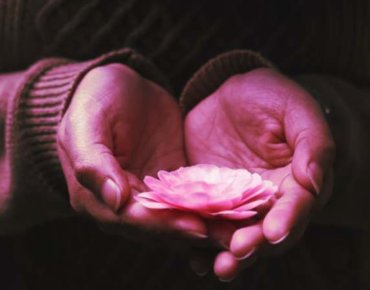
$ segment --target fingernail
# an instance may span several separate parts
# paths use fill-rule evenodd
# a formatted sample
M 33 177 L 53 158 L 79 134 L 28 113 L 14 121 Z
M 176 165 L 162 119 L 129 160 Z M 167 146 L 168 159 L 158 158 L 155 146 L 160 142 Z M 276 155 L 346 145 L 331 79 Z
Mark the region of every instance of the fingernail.
M 191 268 L 197 276 L 201 277 L 205 276 L 209 272 L 209 268 L 207 267 L 206 267 L 197 261 L 190 261 L 190 266 Z
M 121 192 L 117 184 L 111 179 L 107 179 L 104 183 L 102 187 L 102 195 L 103 199 L 108 206 L 113 210 L 116 211 L 120 208 L 121 204 Z
M 204 239 L 208 237 L 206 234 L 201 233 L 192 231 L 188 231 L 187 233 L 191 236 L 202 239 Z
M 316 196 L 317 195 L 320 193 L 321 187 L 321 182 L 322 184 L 321 178 L 322 178 L 318 171 L 319 170 L 316 165 L 315 163 L 311 163 L 308 165 L 307 174 L 307 175 L 315 192 Z M 316 178 L 315 176 L 316 174 Z
M 197 276 L 202 277 L 206 276 L 208 274 L 209 270 L 205 269 L 193 269 L 194 272 Z
M 222 240 L 220 240 L 219 243 L 222 247 L 228 250 L 229 248 L 229 247 L 228 243 Z
M 288 237 L 289 233 L 289 232 L 287 233 L 280 238 L 274 241 L 270 241 L 270 243 L 274 245 L 278 244 L 282 242 Z
M 234 277 L 226 279 L 222 278 L 219 278 L 219 281 L 222 282 L 226 283 L 229 282 L 233 281 L 235 279 L 235 275 Z
M 241 257 L 236 257 L 237 260 L 244 260 L 253 255 L 256 250 L 256 248 L 254 248 L 245 255 Z

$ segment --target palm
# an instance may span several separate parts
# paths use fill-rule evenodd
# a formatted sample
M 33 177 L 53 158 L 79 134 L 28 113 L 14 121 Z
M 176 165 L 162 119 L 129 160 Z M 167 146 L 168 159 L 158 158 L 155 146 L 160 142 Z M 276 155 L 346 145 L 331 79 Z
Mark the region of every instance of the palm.
M 190 163 L 208 163 L 237 168 L 245 168 L 251 171 L 259 173 L 278 184 L 288 175 L 291 174 L 291 163 L 294 151 L 287 142 L 284 129 L 283 116 L 279 113 L 284 111 L 277 102 L 263 100 L 252 95 L 240 96 L 235 98 L 228 96 L 226 98 L 221 95 L 214 95 L 197 106 L 187 118 L 186 137 L 187 151 Z
M 184 165 L 185 161 L 183 150 L 182 131 L 181 117 L 180 112 L 171 97 L 162 91 L 162 94 L 146 95 L 144 100 L 140 95 L 133 98 L 127 98 L 122 105 L 122 109 L 116 109 L 119 114 L 119 118 L 113 126 L 112 134 L 114 143 L 113 150 L 116 157 L 122 167 L 131 172 L 141 179 L 146 175 L 154 175 L 161 169 L 171 170 Z M 125 113 L 122 113 L 123 109 Z
M 155 176 L 159 170 L 173 170 L 186 164 L 183 145 L 182 122 L 180 110 L 170 95 L 163 90 L 152 88 L 149 94 L 144 90 L 133 97 L 127 94 L 122 98 L 119 106 L 115 107 L 117 113 L 111 125 L 110 138 L 106 135 L 105 140 L 112 140 L 112 150 L 114 156 L 126 173 L 133 193 L 148 190 L 141 180 L 147 175 Z M 128 203 L 119 213 L 122 222 L 126 224 L 134 224 L 146 229 L 173 230 L 192 236 L 191 232 L 204 231 L 204 227 L 199 219 L 186 214 L 182 215 L 177 213 L 152 211 L 144 207 L 134 199 L 129 199 Z M 138 231 L 136 227 L 130 228 L 112 225 L 108 230 L 131 238 L 148 240 L 147 233 Z
M 318 106 L 309 94 L 293 82 L 276 72 L 266 69 L 259 69 L 248 73 L 231 77 L 218 89 L 199 104 L 188 114 L 185 123 L 185 137 L 186 151 L 190 164 L 208 163 L 235 168 L 243 168 L 259 173 L 279 186 L 279 198 L 260 223 L 241 228 L 225 239 L 232 254 L 240 258 L 261 247 L 268 240 L 271 244 L 279 243 L 287 237 L 292 241 L 299 237 L 310 219 L 313 208 L 323 204 L 330 195 L 332 177 L 329 173 L 332 165 L 334 148 L 329 131 Z M 222 253 L 216 258 L 215 269 L 218 275 L 226 278 L 235 274 L 237 262 L 231 262 L 229 254 Z M 312 192 L 318 193 L 322 192 L 316 200 Z M 233 266 L 225 266 L 225 259 Z
M 157 85 L 145 79 L 129 68 L 121 64 L 115 63 L 93 69 L 84 77 L 78 87 L 58 129 L 58 151 L 68 187 L 72 207 L 78 212 L 85 213 L 104 223 L 112 223 L 118 227 L 118 231 L 122 231 L 122 223 L 141 228 L 164 230 L 172 230 L 194 236 L 204 235 L 205 227 L 199 218 L 190 214 L 162 213 L 144 208 L 132 198 L 132 192 L 146 190 L 141 178 L 148 174 L 155 175 L 159 169 L 172 169 L 185 164 L 180 110 L 168 92 Z

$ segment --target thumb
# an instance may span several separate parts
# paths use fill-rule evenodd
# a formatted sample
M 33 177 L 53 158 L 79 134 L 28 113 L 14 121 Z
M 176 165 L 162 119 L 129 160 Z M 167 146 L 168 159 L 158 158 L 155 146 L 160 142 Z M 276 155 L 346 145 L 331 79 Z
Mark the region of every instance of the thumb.
M 288 140 L 294 151 L 292 166 L 293 175 L 301 186 L 318 195 L 322 188 L 325 176 L 333 164 L 335 153 L 335 146 L 329 129 L 319 107 L 311 97 L 307 96 L 302 103 L 295 103 L 293 107 L 287 111 L 285 122 L 285 129 L 287 133 Z
M 129 173 L 124 171 L 120 165 L 112 150 L 113 144 L 108 124 L 99 118 L 93 118 L 91 114 L 89 118 L 72 118 L 67 113 L 58 131 L 58 146 L 68 161 L 69 167 L 69 175 L 73 175 L 76 180 L 84 188 L 93 193 L 98 200 L 102 201 L 114 211 L 119 210 L 128 198 L 131 191 L 129 181 L 135 179 Z
M 90 148 L 85 148 L 87 157 L 80 153 L 80 157 L 72 161 L 72 165 L 74 172 L 76 178 L 81 185 L 93 192 L 96 197 L 101 200 L 114 211 L 118 211 L 123 205 L 128 198 L 131 190 L 126 172 L 121 167 L 116 159 L 105 145 L 95 145 Z
M 298 141 L 293 158 L 292 166 L 294 178 L 305 188 L 316 194 L 320 193 L 323 187 L 324 179 L 332 165 L 334 157 L 334 147 L 330 141 L 323 138 L 316 138 L 314 134 L 309 141 L 308 137 L 302 137 L 302 139 Z

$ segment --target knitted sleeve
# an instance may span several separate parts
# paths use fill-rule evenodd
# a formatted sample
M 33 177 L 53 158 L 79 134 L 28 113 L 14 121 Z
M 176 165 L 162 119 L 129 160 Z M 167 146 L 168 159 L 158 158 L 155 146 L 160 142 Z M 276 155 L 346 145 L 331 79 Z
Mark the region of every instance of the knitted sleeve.
M 356 87 L 344 81 L 332 77 L 315 75 L 307 75 L 294 78 L 320 103 L 333 134 L 337 148 L 337 160 L 335 164 L 335 183 L 333 195 L 327 206 L 316 218 L 315 222 L 325 225 L 340 226 L 362 229 L 370 229 L 370 212 L 367 208 L 370 204 L 370 173 L 368 169 L 370 162 L 370 90 Z M 207 63 L 197 71 L 184 88 L 180 100 L 185 113 L 190 111 L 193 107 L 220 87 L 224 81 L 233 75 L 247 72 L 260 67 L 272 67 L 269 61 L 253 51 L 243 50 L 235 50 L 218 56 Z
M 187 112 L 197 105 L 200 101 L 208 96 L 218 88 L 232 75 L 245 73 L 254 69 L 263 67 L 272 68 L 273 66 L 271 63 L 259 54 L 250 50 L 232 50 L 234 51 L 227 52 L 215 57 L 209 61 L 199 69 L 187 83 L 180 97 L 180 103 L 183 109 Z
M 76 87 L 85 74 L 94 67 L 108 63 L 118 62 L 129 66 L 144 77 L 160 84 L 165 85 L 161 75 L 153 65 L 131 49 L 122 49 L 101 56 L 95 59 L 83 62 L 75 62 L 71 60 L 60 58 L 44 59 L 31 66 L 27 71 L 12 74 L 0 75 L 0 139 L 0 234 L 6 234 L 16 232 L 36 224 L 58 217 L 65 217 L 73 214 L 69 204 L 65 180 L 57 154 L 56 141 L 57 127 Z

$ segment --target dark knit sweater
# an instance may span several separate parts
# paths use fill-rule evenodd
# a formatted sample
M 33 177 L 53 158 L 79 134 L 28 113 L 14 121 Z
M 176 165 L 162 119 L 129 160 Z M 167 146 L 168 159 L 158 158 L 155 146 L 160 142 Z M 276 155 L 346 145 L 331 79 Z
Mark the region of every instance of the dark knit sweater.
M 248 71 L 271 63 L 300 82 L 320 102 L 328 117 L 338 148 L 334 197 L 317 221 L 324 224 L 370 229 L 370 216 L 366 206 L 370 203 L 370 184 L 367 167 L 370 162 L 369 149 L 370 137 L 368 132 L 370 101 L 366 87 L 370 83 L 369 30 L 370 8 L 366 0 L 340 1 L 248 1 L 237 0 L 227 1 L 144 1 L 134 0 L 120 1 L 80 0 L 76 1 L 58 0 L 49 1 L 1 0 L 0 5 L 0 69 L 3 73 L 0 77 L 0 165 L 0 233 L 19 231 L 47 220 L 73 215 L 68 202 L 65 183 L 56 151 L 56 128 L 78 83 L 91 68 L 109 62 L 121 62 L 131 67 L 147 78 L 169 87 L 187 111 L 219 86 L 231 75 Z
M 183 88 L 197 69 L 210 59 L 224 52 L 239 48 L 257 50 L 282 70 L 296 77 L 304 73 L 325 73 L 345 77 L 359 84 L 369 82 L 370 60 L 363 50 L 368 44 L 369 34 L 360 23 L 366 24 L 367 6 L 358 0 L 349 5 L 344 1 L 331 10 L 326 2 L 287 1 L 284 5 L 278 5 L 272 1 L 241 1 L 235 0 L 218 4 L 203 0 L 174 3 L 170 1 L 51 1 L 40 0 L 31 2 L 23 1 L 2 1 L 0 5 L 0 56 L 0 67 L 4 72 L 23 69 L 35 62 L 26 72 L 15 75 L 3 74 L 1 84 L 2 119 L 6 120 L 2 167 L 1 204 L 0 228 L 4 231 L 7 226 L 16 231 L 15 219 L 24 227 L 51 217 L 69 215 L 68 202 L 58 193 L 66 190 L 55 147 L 55 131 L 63 111 L 78 82 L 89 69 L 105 62 L 117 61 L 127 64 L 149 79 L 169 85 L 175 96 L 179 96 Z M 365 169 L 369 160 L 365 127 L 368 123 L 366 107 L 369 101 L 366 90 L 361 90 L 332 77 L 297 77 L 325 106 L 333 107 L 330 117 L 339 150 L 337 171 L 338 185 L 332 203 L 322 220 L 334 224 L 369 228 L 370 221 L 365 204 L 370 203 L 369 186 Z M 253 53 L 245 53 L 240 61 L 236 55 L 209 64 L 190 81 L 183 92 L 183 104 L 188 110 L 233 74 L 247 71 L 259 66 L 266 66 L 268 62 Z M 347 45 L 353 34 L 358 35 L 354 40 L 364 45 Z M 70 59 L 90 59 L 95 59 L 70 65 Z M 333 33 L 339 33 L 333 44 L 331 37 Z M 318 30 L 313 27 L 321 23 L 322 29 Z M 112 50 L 117 51 L 97 57 Z M 351 196 L 353 191 L 357 192 L 356 197 Z M 343 210 L 352 214 L 343 215 Z

